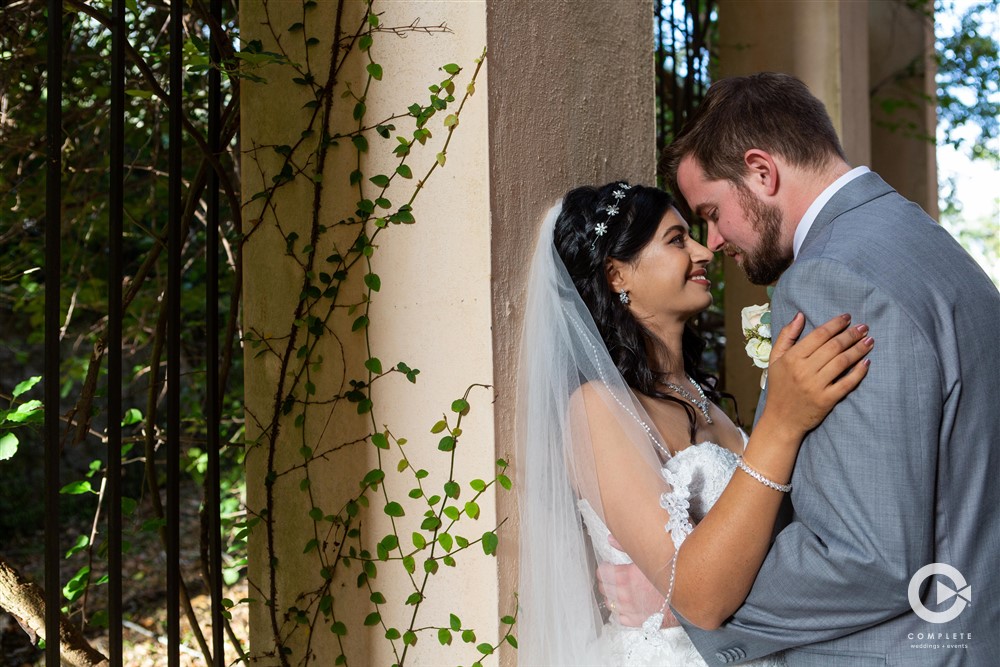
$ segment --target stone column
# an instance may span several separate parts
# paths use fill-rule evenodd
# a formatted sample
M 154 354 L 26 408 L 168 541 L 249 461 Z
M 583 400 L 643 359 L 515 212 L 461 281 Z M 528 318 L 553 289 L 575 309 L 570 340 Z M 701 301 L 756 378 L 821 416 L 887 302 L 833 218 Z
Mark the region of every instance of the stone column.
M 870 135 L 868 109 L 868 24 L 867 2 L 768 0 L 749 2 L 741 0 L 719 0 L 719 77 L 734 76 L 763 71 L 780 71 L 799 77 L 827 107 L 850 161 L 855 164 L 867 164 L 870 159 Z M 743 422 L 751 424 L 759 395 L 759 370 L 752 365 L 743 351 L 740 312 L 745 305 L 765 303 L 768 299 L 764 288 L 750 285 L 734 261 L 726 257 L 724 267 L 726 279 L 725 312 L 727 346 L 725 387 L 737 397 Z
M 515 379 L 525 280 L 537 229 L 546 210 L 571 187 L 620 179 L 655 184 L 655 148 L 652 1 L 644 0 L 609 2 L 540 2 L 533 0 L 494 0 L 487 3 L 487 32 L 490 57 L 489 138 L 492 233 L 493 362 L 497 393 L 495 434 L 499 454 L 513 454 L 513 416 Z M 517 587 L 517 540 L 502 540 L 499 553 L 501 601 Z M 512 494 L 501 496 L 497 518 L 508 517 L 511 537 L 517 533 L 517 508 Z M 515 652 L 505 647 L 501 662 L 509 666 L 516 661 Z
M 936 97 L 933 20 L 926 7 L 914 7 L 912 3 L 893 0 L 869 3 L 870 35 L 869 39 L 872 136 L 871 167 L 905 197 L 917 203 L 933 217 L 937 217 L 939 204 L 936 159 Z
M 244 327 L 255 339 L 246 345 L 247 503 L 253 515 L 265 508 L 269 484 L 274 498 L 274 535 L 269 539 L 260 523 L 250 533 L 251 598 L 251 647 L 258 665 L 278 664 L 273 651 L 268 560 L 276 558 L 277 619 L 283 623 L 314 601 L 299 595 L 323 584 L 310 509 L 333 515 L 358 490 L 358 481 L 381 460 L 386 472 L 385 490 L 405 508 L 396 526 L 405 550 L 424 518 L 419 501 L 408 500 L 409 470 L 395 475 L 400 450 L 373 447 L 370 434 L 388 429 L 393 438 L 405 438 L 411 465 L 426 469 L 425 494 L 440 494 L 451 467 L 430 428 L 444 415 L 455 425 L 451 404 L 473 383 L 493 385 L 472 390 L 456 456 L 462 503 L 473 495 L 467 480 L 492 479 L 495 459 L 505 457 L 518 475 L 512 438 L 514 383 L 525 272 L 544 211 L 571 186 L 622 178 L 649 183 L 655 180 L 651 0 L 590 3 L 477 0 L 442 2 L 375 2 L 382 27 L 447 26 L 448 30 L 406 31 L 405 39 L 380 31 L 370 52 L 383 73 L 365 95 L 367 56 L 349 59 L 337 78 L 365 100 L 367 120 L 383 119 L 429 97 L 428 86 L 448 76 L 439 67 L 454 62 L 466 69 L 456 78 L 459 99 L 485 45 L 490 52 L 440 167 L 423 183 L 446 134 L 445 112 L 430 120 L 431 139 L 413 147 L 412 178 L 392 194 L 392 212 L 419 186 L 412 225 L 390 225 L 377 239 L 369 267 L 341 287 L 341 305 L 363 313 L 363 273 L 380 275 L 380 289 L 372 292 L 368 341 L 385 370 L 401 361 L 421 371 L 413 385 L 400 373 L 377 379 L 370 392 L 378 418 L 358 413 L 358 404 L 341 401 L 322 418 L 296 425 L 297 406 L 281 418 L 270 478 L 268 441 L 277 385 L 295 364 L 295 354 L 284 371 L 280 353 L 292 328 L 305 270 L 287 251 L 291 232 L 296 257 L 306 256 L 314 206 L 312 182 L 299 178 L 279 190 L 266 209 L 257 195 L 279 172 L 286 148 L 300 141 L 312 92 L 282 65 L 252 71 L 268 82 L 242 81 L 242 167 L 246 222 Z M 476 545 L 429 579 L 417 626 L 449 627 L 451 612 L 476 633 L 475 643 L 465 644 L 456 632 L 451 647 L 440 646 L 436 631 L 422 633 L 405 658 L 407 664 L 470 663 L 481 657 L 474 645 L 497 642 L 503 628 L 498 617 L 513 613 L 517 583 L 517 508 L 513 493 L 490 491 L 479 500 L 480 519 L 462 519 L 456 533 L 475 539 L 501 522 L 499 558 L 486 557 Z M 346 248 L 357 228 L 339 223 L 353 217 L 359 195 L 348 174 L 359 167 L 367 193 L 379 192 L 367 179 L 396 170 L 395 135 L 412 136 L 413 117 L 394 118 L 388 141 L 367 130 L 368 150 L 359 162 L 347 138 L 337 139 L 322 179 L 320 261 Z M 292 60 L 326 75 L 337 2 L 319 2 L 304 16 L 298 1 L 241 3 L 242 39 L 260 41 L 264 51 L 280 52 L 275 32 Z M 311 650 L 315 664 L 332 664 L 343 648 L 371 664 L 396 663 L 380 624 L 361 626 L 370 607 L 368 588 L 356 586 L 358 561 L 336 577 L 331 594 L 348 604 L 350 633 L 340 638 L 323 623 L 293 636 L 291 665 Z M 352 331 L 352 317 L 335 316 L 313 355 L 324 358 L 309 378 L 317 401 L 350 390 L 349 380 L 368 379 L 366 329 Z M 376 588 L 391 602 L 380 609 L 387 626 L 404 629 L 414 608 L 401 602 L 413 587 L 401 567 L 379 564 Z M 364 547 L 372 551 L 389 529 L 381 487 L 364 516 Z M 355 99 L 334 99 L 334 128 L 351 128 Z M 364 18 L 366 3 L 348 0 L 343 29 L 353 31 Z M 319 132 L 295 150 L 296 166 L 308 170 Z M 305 492 L 302 447 L 312 450 Z M 514 665 L 517 653 L 505 645 L 499 661 Z M 339 546 L 321 541 L 319 547 L 334 555 Z M 415 556 L 420 577 L 428 553 Z

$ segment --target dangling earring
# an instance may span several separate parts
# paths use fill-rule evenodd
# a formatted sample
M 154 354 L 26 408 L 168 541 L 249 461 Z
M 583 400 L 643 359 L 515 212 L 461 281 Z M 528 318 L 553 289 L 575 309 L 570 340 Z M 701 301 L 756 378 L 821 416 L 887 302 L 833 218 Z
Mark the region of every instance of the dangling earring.
M 623 289 L 618 292 L 620 301 L 624 305 L 629 305 L 630 301 L 628 290 Z

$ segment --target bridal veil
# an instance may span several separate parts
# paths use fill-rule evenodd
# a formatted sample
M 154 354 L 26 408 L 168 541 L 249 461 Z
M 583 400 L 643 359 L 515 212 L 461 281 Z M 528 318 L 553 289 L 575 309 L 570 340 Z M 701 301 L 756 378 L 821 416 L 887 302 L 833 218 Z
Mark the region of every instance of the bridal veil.
M 561 209 L 561 202 L 550 209 L 541 227 L 529 275 L 519 369 L 516 431 L 520 527 L 518 662 L 523 665 L 584 665 L 607 664 L 600 641 L 608 614 L 596 587 L 595 570 L 598 559 L 594 549 L 607 549 L 594 543 L 607 537 L 589 534 L 581 518 L 580 501 L 586 501 L 605 524 L 615 528 L 606 518 L 588 423 L 587 409 L 600 399 L 600 408 L 614 415 L 624 436 L 614 445 L 625 455 L 636 457 L 659 476 L 668 448 L 652 426 L 652 422 L 615 367 L 591 315 L 581 299 L 553 243 L 554 228 Z M 671 540 L 663 526 L 649 526 L 648 530 L 662 531 L 663 540 Z

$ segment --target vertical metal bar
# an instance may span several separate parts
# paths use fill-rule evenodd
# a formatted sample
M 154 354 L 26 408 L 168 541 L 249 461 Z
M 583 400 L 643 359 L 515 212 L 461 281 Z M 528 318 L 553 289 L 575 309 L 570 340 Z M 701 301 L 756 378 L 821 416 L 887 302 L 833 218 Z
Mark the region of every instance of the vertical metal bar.
M 108 483 L 107 488 L 108 512 L 109 660 L 111 665 L 122 666 L 122 506 L 121 499 L 122 469 L 121 453 L 122 435 L 122 313 L 124 171 L 125 67 L 125 0 L 114 0 L 112 7 L 112 51 L 110 137 L 109 272 L 108 314 L 109 318 L 108 359 Z
M 215 667 L 222 667 L 224 658 L 221 553 L 220 443 L 219 438 L 221 398 L 219 391 L 219 261 L 219 175 L 212 169 L 208 184 L 208 217 L 206 235 L 207 286 L 206 293 L 207 345 L 206 354 L 207 376 L 206 402 L 207 410 L 208 494 L 205 500 L 209 521 L 209 547 L 213 650 L 213 663 Z M 208 139 L 210 151 L 217 157 L 220 151 L 221 81 L 219 66 L 220 53 L 216 41 L 223 37 L 217 33 L 221 27 L 221 0 L 211 0 L 210 9 L 212 20 L 210 43 L 210 57 L 212 65 L 209 70 L 209 118 Z
M 45 609 L 46 665 L 60 665 L 59 625 L 60 621 L 60 523 L 59 508 L 60 468 L 59 379 L 60 351 L 61 213 L 61 182 L 62 24 L 62 0 L 48 0 L 47 91 L 46 145 L 47 155 L 45 250 L 45 310 L 44 391 L 45 413 L 44 420 L 45 442 Z
M 180 303 L 182 238 L 181 233 L 181 190 L 182 174 L 181 151 L 182 75 L 183 1 L 172 0 L 170 4 L 169 116 L 168 183 L 168 260 L 167 387 L 167 581 L 168 667 L 179 667 L 180 619 L 180 538 L 179 521 L 180 445 L 179 441 L 180 421 Z

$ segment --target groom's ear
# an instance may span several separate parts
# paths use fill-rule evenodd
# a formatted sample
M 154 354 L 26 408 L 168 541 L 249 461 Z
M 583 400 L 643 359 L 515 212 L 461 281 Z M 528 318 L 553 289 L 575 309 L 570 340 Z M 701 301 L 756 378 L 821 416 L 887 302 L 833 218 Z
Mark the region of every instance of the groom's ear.
M 747 170 L 746 182 L 749 188 L 763 198 L 774 196 L 777 191 L 779 182 L 777 165 L 773 156 L 768 152 L 761 149 L 751 148 L 744 153 L 744 163 Z

